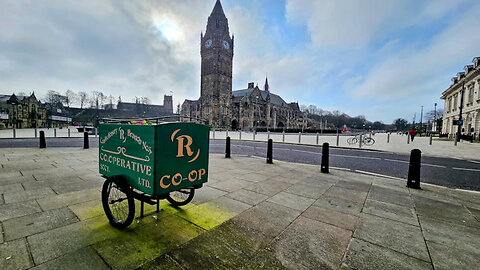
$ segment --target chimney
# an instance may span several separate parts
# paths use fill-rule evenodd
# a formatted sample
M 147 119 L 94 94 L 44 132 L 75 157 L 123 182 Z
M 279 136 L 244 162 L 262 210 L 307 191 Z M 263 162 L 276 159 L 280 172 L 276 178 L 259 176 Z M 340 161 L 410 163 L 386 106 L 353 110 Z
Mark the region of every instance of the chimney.
M 248 89 L 253 89 L 254 87 L 254 82 L 250 82 L 249 84 L 248 82 Z

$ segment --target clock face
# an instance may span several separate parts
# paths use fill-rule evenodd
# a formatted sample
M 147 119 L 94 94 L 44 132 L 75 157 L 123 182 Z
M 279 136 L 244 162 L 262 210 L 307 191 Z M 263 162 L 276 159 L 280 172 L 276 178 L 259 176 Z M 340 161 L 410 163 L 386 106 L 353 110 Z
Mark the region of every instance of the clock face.
M 228 42 L 224 40 L 223 43 L 224 48 L 228 50 L 230 47 L 229 43 Z
M 212 40 L 210 39 L 208 39 L 205 43 L 205 47 L 208 48 L 210 48 L 212 44 Z

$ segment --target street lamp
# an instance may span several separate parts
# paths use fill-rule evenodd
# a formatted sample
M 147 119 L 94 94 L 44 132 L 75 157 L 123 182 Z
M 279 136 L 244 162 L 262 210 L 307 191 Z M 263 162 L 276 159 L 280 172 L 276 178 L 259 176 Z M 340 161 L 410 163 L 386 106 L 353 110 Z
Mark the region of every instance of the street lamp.
M 437 122 L 436 124 L 436 109 L 437 103 L 434 103 L 434 118 L 433 129 L 432 127 L 433 131 L 437 132 L 436 131 L 437 127 L 436 126 Z
M 457 136 L 456 134 L 454 145 L 456 146 L 459 140 L 460 140 L 461 126 L 463 125 L 462 116 L 463 107 L 464 91 L 464 86 L 465 78 L 464 76 L 462 83 L 461 97 L 460 102 L 459 119 L 457 122 L 458 129 L 457 132 Z

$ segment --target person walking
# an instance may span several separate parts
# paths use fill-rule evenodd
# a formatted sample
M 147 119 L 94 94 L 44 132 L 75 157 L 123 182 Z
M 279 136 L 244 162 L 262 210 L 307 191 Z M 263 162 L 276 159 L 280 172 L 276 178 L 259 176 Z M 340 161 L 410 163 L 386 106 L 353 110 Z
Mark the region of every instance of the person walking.
M 414 128 L 407 133 L 410 135 L 412 143 L 414 140 L 414 138 L 417 133 L 416 129 Z

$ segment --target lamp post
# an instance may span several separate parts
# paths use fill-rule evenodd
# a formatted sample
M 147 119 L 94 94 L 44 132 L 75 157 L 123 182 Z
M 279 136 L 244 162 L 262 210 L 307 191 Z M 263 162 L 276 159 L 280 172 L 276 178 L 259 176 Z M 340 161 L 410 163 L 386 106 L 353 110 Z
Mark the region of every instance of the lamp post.
M 422 104 L 421 108 L 421 112 L 420 127 L 420 136 L 419 134 L 420 138 L 422 133 L 423 127 L 423 107 L 424 107 Z
M 434 121 L 432 130 L 436 132 L 437 127 L 435 126 L 437 125 L 436 120 L 436 109 L 437 103 L 434 103 Z
M 460 125 L 457 121 L 458 130 L 457 128 L 457 133 L 455 139 L 454 145 L 456 146 L 459 140 L 460 140 L 461 126 L 463 125 L 462 121 L 463 102 L 464 96 L 464 87 L 465 77 L 462 82 L 461 96 L 460 101 L 459 120 L 457 120 L 461 123 Z

